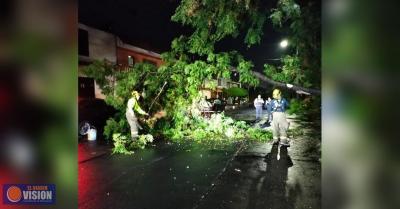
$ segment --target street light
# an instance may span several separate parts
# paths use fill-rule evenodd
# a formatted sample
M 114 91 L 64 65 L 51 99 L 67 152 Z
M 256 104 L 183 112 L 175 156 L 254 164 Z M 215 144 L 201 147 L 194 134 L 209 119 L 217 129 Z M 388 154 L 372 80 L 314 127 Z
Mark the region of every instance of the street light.
M 290 42 L 286 39 L 284 39 L 278 44 L 280 44 L 280 48 L 285 49 L 288 47 L 289 43 Z M 271 59 L 267 59 L 265 60 L 276 61 L 281 61 L 281 58 L 275 58 Z
M 282 48 L 286 48 L 287 47 L 289 43 L 288 40 L 285 39 L 280 42 L 280 47 Z

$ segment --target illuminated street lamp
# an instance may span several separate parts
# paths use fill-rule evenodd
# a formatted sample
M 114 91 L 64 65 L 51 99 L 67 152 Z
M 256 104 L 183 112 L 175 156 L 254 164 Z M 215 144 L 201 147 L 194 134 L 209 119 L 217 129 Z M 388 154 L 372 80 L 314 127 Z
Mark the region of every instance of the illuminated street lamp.
M 280 42 L 280 47 L 282 48 L 286 48 L 287 47 L 289 43 L 288 40 L 285 39 Z
M 279 44 L 281 49 L 283 49 L 282 51 L 288 47 L 289 45 L 289 41 L 287 39 L 283 39 Z M 281 61 L 281 58 L 275 58 L 271 59 L 267 59 L 267 60 L 274 61 Z

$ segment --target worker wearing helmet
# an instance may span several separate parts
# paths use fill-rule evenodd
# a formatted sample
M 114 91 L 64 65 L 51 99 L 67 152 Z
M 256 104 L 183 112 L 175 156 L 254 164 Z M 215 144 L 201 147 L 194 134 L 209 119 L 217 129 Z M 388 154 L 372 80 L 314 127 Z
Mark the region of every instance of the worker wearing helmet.
M 273 136 L 273 143 L 276 144 L 278 143 L 280 138 L 280 144 L 285 146 L 289 146 L 289 142 L 287 136 L 287 130 L 289 126 L 289 124 L 286 118 L 286 114 L 285 111 L 286 109 L 289 105 L 286 99 L 282 98 L 280 89 L 276 89 L 273 91 L 272 110 L 273 118 L 272 122 Z
M 138 102 L 138 98 L 139 100 L 140 96 L 139 92 L 135 91 L 132 92 L 132 97 L 128 100 L 126 112 L 126 117 L 128 122 L 130 126 L 131 132 L 131 136 L 132 140 L 136 139 L 138 136 L 138 127 L 141 128 L 135 115 L 135 111 L 142 115 L 149 115 L 139 106 Z

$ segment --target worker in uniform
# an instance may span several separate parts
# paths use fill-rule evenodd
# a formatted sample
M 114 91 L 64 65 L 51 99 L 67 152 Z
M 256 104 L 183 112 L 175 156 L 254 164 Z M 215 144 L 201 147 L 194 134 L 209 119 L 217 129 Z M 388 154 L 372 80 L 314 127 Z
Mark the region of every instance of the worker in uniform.
M 281 145 L 285 146 L 289 146 L 289 142 L 287 136 L 287 131 L 289 127 L 289 124 L 286 118 L 286 114 L 285 112 L 289 105 L 286 99 L 281 97 L 281 91 L 278 89 L 274 89 L 272 97 L 273 97 L 272 104 L 272 115 L 273 121 L 272 119 L 273 140 L 273 144 L 277 144 L 279 141 Z
M 268 97 L 268 98 L 265 102 L 265 106 L 267 110 L 268 119 L 267 122 L 270 123 L 272 122 L 272 101 L 270 97 Z
M 254 100 L 254 106 L 256 109 L 256 121 L 260 120 L 262 116 L 262 109 L 264 104 L 264 100 L 262 99 L 261 95 L 257 95 L 259 96 Z
M 139 114 L 148 116 L 149 114 L 147 113 L 139 106 L 138 101 L 140 97 L 140 96 L 139 92 L 135 91 L 132 92 L 132 97 L 128 100 L 126 112 L 126 117 L 128 122 L 130 126 L 131 134 L 131 139 L 134 140 L 137 138 L 138 138 L 138 128 L 142 129 L 135 115 L 135 112 L 139 113 Z

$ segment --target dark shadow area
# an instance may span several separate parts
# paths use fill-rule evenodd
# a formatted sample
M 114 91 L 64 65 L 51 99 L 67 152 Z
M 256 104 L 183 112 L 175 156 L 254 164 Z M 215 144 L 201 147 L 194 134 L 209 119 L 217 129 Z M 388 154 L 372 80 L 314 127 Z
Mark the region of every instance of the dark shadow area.
M 237 156 L 228 169 L 218 181 L 212 191 L 199 205 L 198 209 L 213 208 L 246 209 L 294 209 L 296 204 L 296 199 L 301 193 L 300 185 L 296 184 L 288 188 L 287 184 L 288 170 L 293 164 L 286 147 L 281 147 L 274 145 L 270 153 L 265 158 L 254 156 Z
M 266 156 L 265 160 L 267 165 L 266 174 L 258 181 L 254 182 L 256 188 L 252 190 L 253 192 L 250 196 L 249 204 L 247 209 L 261 208 L 280 209 L 289 209 L 294 208 L 295 202 L 289 200 L 294 200 L 296 195 L 300 191 L 292 192 L 287 195 L 286 186 L 286 182 L 288 174 L 288 168 L 293 165 L 292 161 L 287 151 L 287 147 L 275 145 L 272 148 L 271 153 Z
M 266 171 L 260 175 L 251 182 L 251 186 L 249 190 L 249 196 L 248 203 L 246 209 L 290 209 L 294 208 L 296 196 L 300 194 L 300 190 L 299 187 L 292 188 L 287 191 L 286 186 L 287 177 L 288 173 L 288 168 L 293 165 L 292 161 L 287 151 L 287 147 L 281 147 L 275 144 L 272 148 L 271 153 L 268 154 L 264 160 L 266 164 Z

